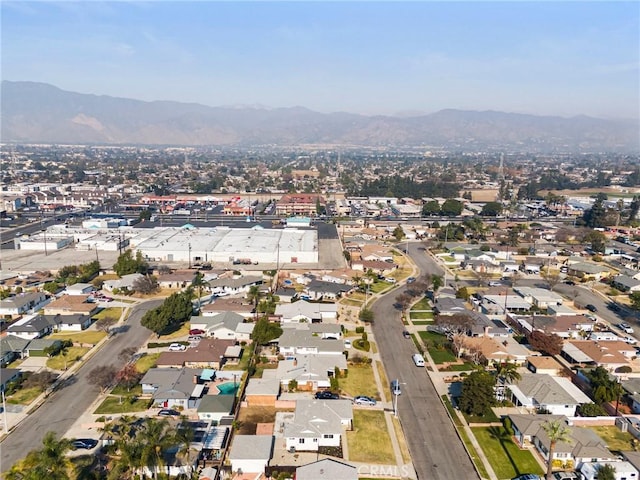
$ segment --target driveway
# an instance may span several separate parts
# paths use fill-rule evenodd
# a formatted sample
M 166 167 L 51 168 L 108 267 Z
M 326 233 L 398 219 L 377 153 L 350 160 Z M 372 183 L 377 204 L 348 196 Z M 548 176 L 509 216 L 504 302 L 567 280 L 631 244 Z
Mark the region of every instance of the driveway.
M 372 327 L 389 380 L 400 379 L 402 393 L 398 398 L 398 414 L 404 430 L 414 467 L 419 479 L 441 480 L 460 479 L 470 480 L 479 478 L 471 461 L 425 368 L 417 368 L 410 357 L 416 352 L 415 345 L 403 337 L 402 332 L 404 327 L 400 319 L 400 312 L 394 308 L 395 297 L 407 288 L 403 286 L 379 298 L 373 305 L 376 320 Z M 442 275 L 442 270 L 421 248 L 423 244 L 409 243 L 409 254 L 419 268 L 422 274 L 432 273 Z
M 20 370 L 32 372 L 38 372 L 46 367 L 46 362 L 48 357 L 28 357 L 19 366 Z

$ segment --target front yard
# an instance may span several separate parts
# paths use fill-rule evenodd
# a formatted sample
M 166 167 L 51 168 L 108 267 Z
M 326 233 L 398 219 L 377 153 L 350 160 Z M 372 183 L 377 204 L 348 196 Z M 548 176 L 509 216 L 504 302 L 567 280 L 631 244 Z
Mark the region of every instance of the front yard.
M 438 333 L 426 331 L 420 331 L 418 332 L 435 364 L 441 364 L 451 362 L 458 362 L 457 358 L 449 348 L 449 340 L 443 335 Z
M 140 357 L 135 363 L 136 368 L 139 372 L 143 374 L 147 372 L 151 368 L 155 367 L 157 360 L 161 353 L 153 353 L 151 354 L 145 354 Z
M 70 347 L 65 354 L 61 354 L 48 358 L 46 362 L 47 368 L 60 371 L 70 368 L 75 362 L 80 360 L 90 349 L 86 347 Z
M 493 469 L 499 479 L 504 479 L 511 478 L 526 473 L 543 474 L 543 469 L 530 451 L 526 450 L 522 450 L 514 443 L 509 434 L 503 427 L 492 426 L 494 427 L 474 427 L 472 430 L 479 444 L 483 450 Z
M 96 409 L 95 414 L 116 414 L 140 412 L 146 411 L 150 406 L 152 400 L 148 398 L 142 399 L 137 397 L 136 395 L 131 394 L 129 395 L 111 395 L 107 396 L 100 406 Z
M 38 387 L 32 387 L 28 388 L 22 388 L 17 391 L 13 394 L 6 397 L 6 403 L 12 404 L 29 405 L 34 400 L 42 393 L 42 389 Z
M 341 392 L 353 397 L 360 395 L 364 395 L 372 397 L 379 400 L 381 397 L 376 385 L 372 367 L 369 363 L 366 365 L 348 365 L 348 373 L 346 377 L 339 377 L 339 383 Z
M 71 340 L 74 344 L 95 345 L 108 335 L 105 332 L 92 330 L 87 330 L 80 332 L 59 332 L 51 334 L 48 338 L 54 339 L 65 340 Z
M 353 431 L 347 431 L 347 439 L 349 450 L 349 460 L 359 462 L 366 462 L 382 464 L 395 464 L 396 462 L 391 441 L 384 417 L 384 412 L 377 410 L 353 410 Z

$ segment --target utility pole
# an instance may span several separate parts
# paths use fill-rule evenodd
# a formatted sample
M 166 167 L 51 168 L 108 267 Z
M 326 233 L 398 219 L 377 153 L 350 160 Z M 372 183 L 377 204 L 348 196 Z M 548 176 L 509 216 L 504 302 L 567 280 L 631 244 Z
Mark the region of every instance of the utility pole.
M 188 255 L 189 269 L 191 269 L 191 243 L 188 243 Z

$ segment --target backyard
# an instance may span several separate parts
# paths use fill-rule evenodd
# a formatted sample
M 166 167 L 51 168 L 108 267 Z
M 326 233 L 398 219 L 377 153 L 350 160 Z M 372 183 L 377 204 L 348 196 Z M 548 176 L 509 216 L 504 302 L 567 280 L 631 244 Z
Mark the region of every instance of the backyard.
M 606 444 L 609 449 L 613 452 L 627 451 L 633 449 L 632 442 L 634 438 L 630 433 L 621 431 L 618 427 L 614 425 L 608 426 L 600 426 L 588 427 L 600 436 Z
M 344 393 L 352 397 L 360 395 L 370 396 L 377 399 L 381 399 L 375 380 L 372 367 L 370 364 L 365 365 L 349 365 L 348 369 L 348 373 L 346 377 L 340 377 L 339 380 L 340 390 Z
M 353 431 L 347 431 L 347 440 L 349 448 L 349 460 L 359 462 L 366 462 L 386 464 L 394 464 L 396 462 L 391 442 L 384 417 L 384 412 L 377 410 L 353 410 Z
M 254 406 L 252 407 L 244 407 L 240 409 L 236 422 L 238 429 L 236 433 L 246 435 L 256 435 L 256 428 L 258 423 L 275 423 L 276 411 L 275 407 L 263 406 Z
M 491 427 L 474 427 L 472 430 L 479 444 L 483 450 L 496 475 L 500 479 L 508 479 L 526 473 L 543 474 L 543 469 L 531 452 L 527 450 L 522 450 L 514 443 L 509 434 L 502 426 L 493 426 Z

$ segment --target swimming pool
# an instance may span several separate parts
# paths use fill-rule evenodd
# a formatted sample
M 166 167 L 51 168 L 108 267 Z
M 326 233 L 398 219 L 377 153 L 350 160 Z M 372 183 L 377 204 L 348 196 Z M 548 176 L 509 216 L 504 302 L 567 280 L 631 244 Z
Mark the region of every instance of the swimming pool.
M 237 390 L 238 390 L 239 386 L 238 384 L 234 384 L 234 382 L 226 382 L 228 383 L 223 383 L 217 386 L 218 390 L 219 390 L 220 394 L 227 395 L 235 395 Z

